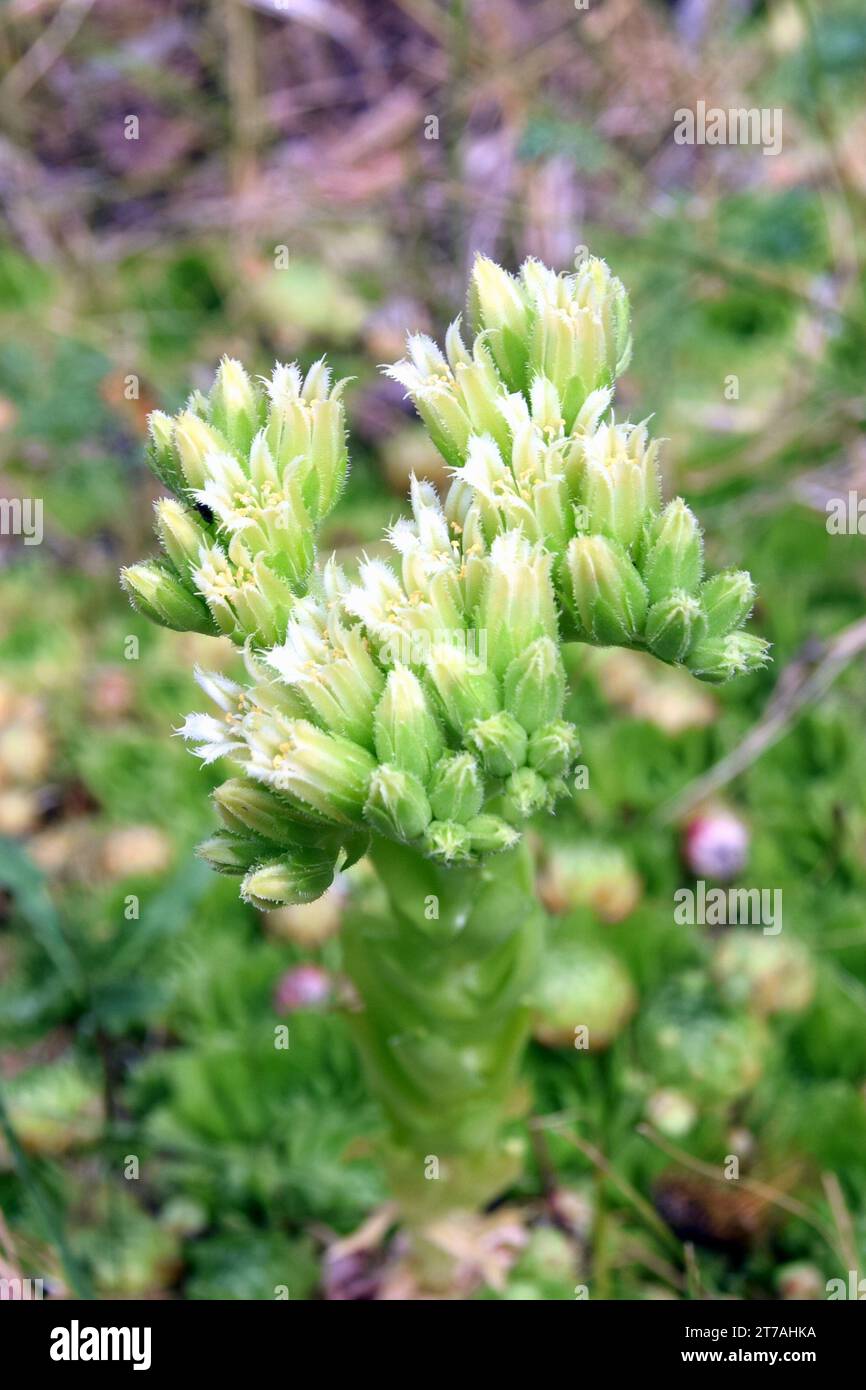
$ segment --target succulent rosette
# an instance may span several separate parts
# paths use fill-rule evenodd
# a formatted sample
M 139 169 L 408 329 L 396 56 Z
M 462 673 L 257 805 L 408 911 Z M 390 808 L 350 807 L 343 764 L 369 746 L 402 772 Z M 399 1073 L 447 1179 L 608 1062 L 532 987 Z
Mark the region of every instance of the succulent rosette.
M 548 940 L 533 997 L 534 1006 L 533 1033 L 537 1041 L 551 1048 L 565 1047 L 601 1051 L 610 1046 L 629 1021 L 637 1005 L 637 994 L 630 975 L 614 953 L 599 944 L 553 932 Z
M 675 1088 L 701 1107 L 726 1107 L 754 1090 L 772 1054 L 772 1039 L 763 1019 L 754 1013 L 725 1005 L 708 987 L 698 972 L 687 972 L 665 984 L 639 1016 L 640 1051 L 654 1079 L 662 1086 Z

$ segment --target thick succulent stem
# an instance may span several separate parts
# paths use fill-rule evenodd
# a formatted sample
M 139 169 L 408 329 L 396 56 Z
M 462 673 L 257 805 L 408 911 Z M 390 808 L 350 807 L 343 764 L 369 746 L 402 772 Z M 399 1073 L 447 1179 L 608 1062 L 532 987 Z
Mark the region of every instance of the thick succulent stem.
M 521 1110 L 516 1076 L 529 1030 L 528 994 L 535 977 L 540 954 L 542 915 L 535 899 L 530 855 L 524 846 L 487 859 L 480 867 L 442 868 L 408 848 L 377 838 L 372 857 L 390 900 L 389 918 L 357 918 L 350 923 L 345 941 L 346 965 L 363 1004 L 354 1021 L 370 1084 L 387 1115 L 390 1131 L 387 1159 L 394 1189 L 409 1224 L 422 1228 L 446 1211 L 480 1206 L 508 1184 L 520 1167 L 521 1145 L 505 1133 L 506 1121 Z

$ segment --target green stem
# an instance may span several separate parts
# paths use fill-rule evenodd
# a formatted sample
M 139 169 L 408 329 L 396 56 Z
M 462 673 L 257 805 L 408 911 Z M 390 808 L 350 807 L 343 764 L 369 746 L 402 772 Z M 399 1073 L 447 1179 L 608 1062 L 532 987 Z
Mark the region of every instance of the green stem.
M 522 1148 L 504 1133 L 507 1119 L 517 1113 L 516 1079 L 529 1028 L 527 998 L 538 964 L 543 919 L 535 898 L 530 855 L 523 845 L 478 867 L 443 869 L 410 849 L 378 839 L 371 856 L 391 905 L 388 919 L 354 918 L 345 935 L 346 965 L 364 1005 L 354 1021 L 371 1088 L 383 1106 L 391 1131 L 387 1158 L 393 1188 L 409 1225 L 422 1226 L 449 1210 L 482 1206 L 512 1181 L 521 1166 Z

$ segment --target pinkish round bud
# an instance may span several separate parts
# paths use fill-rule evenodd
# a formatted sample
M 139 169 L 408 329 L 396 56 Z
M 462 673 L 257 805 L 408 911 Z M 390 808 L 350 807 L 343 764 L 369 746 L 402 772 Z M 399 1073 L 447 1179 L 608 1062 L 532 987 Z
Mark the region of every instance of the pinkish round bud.
M 750 839 L 748 829 L 740 819 L 728 811 L 714 810 L 695 817 L 686 827 L 683 843 L 683 853 L 686 864 L 694 875 L 723 880 L 734 878 L 743 870 L 747 861 Z
M 281 976 L 276 987 L 274 997 L 274 1006 L 277 1012 L 288 1013 L 320 1007 L 328 1001 L 332 992 L 332 979 L 327 971 L 314 964 L 305 964 L 290 969 Z

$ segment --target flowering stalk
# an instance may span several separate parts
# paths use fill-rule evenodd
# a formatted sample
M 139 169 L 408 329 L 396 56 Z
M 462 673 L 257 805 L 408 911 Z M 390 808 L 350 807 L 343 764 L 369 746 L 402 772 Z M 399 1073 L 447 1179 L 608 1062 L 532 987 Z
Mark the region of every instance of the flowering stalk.
M 238 363 L 224 359 L 208 396 L 195 392 L 178 416 L 151 416 L 150 464 L 175 496 L 157 503 L 157 529 L 165 557 L 125 569 L 122 581 L 138 609 L 167 626 L 229 636 L 244 652 L 245 682 L 197 671 L 199 682 L 219 713 L 190 715 L 181 731 L 204 762 L 228 757 L 237 772 L 214 796 L 221 826 L 200 850 L 217 871 L 239 876 L 243 897 L 262 907 L 310 902 L 326 890 L 336 872 L 369 851 L 391 898 L 389 919 L 350 925 L 345 953 L 363 1005 L 356 1026 L 371 1080 L 392 1126 L 395 1184 L 416 1194 L 427 1158 L 441 1159 L 454 1181 L 445 1200 L 477 1200 L 497 1187 L 508 1171 L 500 1128 L 526 1033 L 540 927 L 521 835 L 530 816 L 550 811 L 565 793 L 580 749 L 576 728 L 563 718 L 566 683 L 561 651 L 564 640 L 642 648 L 716 683 L 764 664 L 767 644 L 741 630 L 755 595 L 749 575 L 732 571 L 705 579 L 701 529 L 683 500 L 662 504 L 655 444 L 645 424 L 617 423 L 610 414 L 614 381 L 630 354 L 628 297 L 602 261 L 590 258 L 575 275 L 557 275 L 530 259 L 515 277 L 479 256 L 470 283 L 471 343 L 453 323 L 442 351 L 423 335 L 409 338 L 409 357 L 388 370 L 408 391 L 453 474 L 444 503 L 429 483 L 411 480 L 411 515 L 389 529 L 393 562 L 365 558 L 354 577 L 316 558 L 316 533 L 339 496 L 348 470 L 342 390 L 320 361 L 303 378 L 297 367 L 277 366 L 268 381 L 254 383 Z
M 373 861 L 388 892 L 390 911 L 386 919 L 354 917 L 349 921 L 344 944 L 346 965 L 365 1006 L 352 1019 L 364 1062 L 389 1121 L 391 1140 L 385 1155 L 392 1187 L 408 1220 L 424 1224 L 440 1210 L 484 1204 L 519 1174 L 522 1154 L 519 1142 L 503 1133 L 503 1116 L 517 1109 L 516 1077 L 532 1019 L 528 1005 L 541 953 L 543 917 L 534 896 L 532 862 L 524 843 L 477 865 L 447 868 L 407 847 L 381 837 L 374 842 Z

